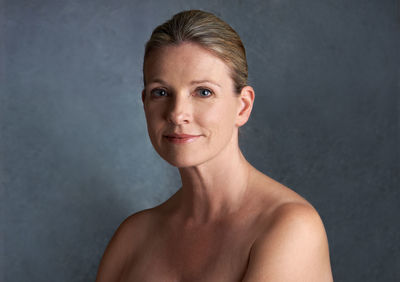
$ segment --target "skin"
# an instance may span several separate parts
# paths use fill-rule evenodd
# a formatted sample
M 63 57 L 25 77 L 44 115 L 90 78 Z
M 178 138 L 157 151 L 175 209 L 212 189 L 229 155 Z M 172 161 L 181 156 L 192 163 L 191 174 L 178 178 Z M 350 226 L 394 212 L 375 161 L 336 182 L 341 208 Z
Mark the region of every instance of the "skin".
M 152 54 L 145 64 L 146 84 L 142 96 L 150 139 L 155 149 L 164 160 L 179 168 L 182 186 L 174 195 L 161 205 L 136 213 L 125 220 L 116 231 L 105 252 L 99 267 L 97 281 L 275 281 L 310 281 L 327 282 L 332 281 L 328 244 L 324 227 L 318 214 L 308 202 L 293 191 L 263 174 L 246 161 L 238 146 L 238 128 L 246 123 L 250 115 L 254 100 L 254 90 L 248 85 L 239 94 L 235 93 L 229 70 L 224 62 L 200 46 L 193 43 L 182 43 L 176 46 L 163 47 Z M 170 143 L 164 136 L 173 133 L 184 133 L 198 136 L 193 142 L 181 144 Z

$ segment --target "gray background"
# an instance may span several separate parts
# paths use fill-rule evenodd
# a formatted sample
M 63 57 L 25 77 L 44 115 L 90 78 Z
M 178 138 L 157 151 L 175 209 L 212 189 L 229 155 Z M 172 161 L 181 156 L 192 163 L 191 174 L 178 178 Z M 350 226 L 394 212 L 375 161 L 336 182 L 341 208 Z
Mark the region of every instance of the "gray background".
M 241 36 L 247 49 L 251 83 L 256 91 L 255 107 L 250 122 L 242 129 L 241 146 L 249 161 L 262 171 L 303 195 L 316 207 L 324 221 L 329 239 L 333 272 L 336 281 L 400 281 L 399 206 L 399 128 L 400 4 L 394 0 L 361 0 L 175 1 L 107 1 L 9 0 L 0 3 L 0 77 L 1 81 L 0 112 L 1 281 L 93 281 L 101 255 L 114 230 L 125 217 L 139 210 L 151 207 L 163 201 L 180 186 L 176 169 L 162 161 L 153 150 L 147 135 L 140 97 L 142 73 L 141 68 L 144 45 L 153 28 L 180 10 L 198 8 L 214 12 L 233 26 Z

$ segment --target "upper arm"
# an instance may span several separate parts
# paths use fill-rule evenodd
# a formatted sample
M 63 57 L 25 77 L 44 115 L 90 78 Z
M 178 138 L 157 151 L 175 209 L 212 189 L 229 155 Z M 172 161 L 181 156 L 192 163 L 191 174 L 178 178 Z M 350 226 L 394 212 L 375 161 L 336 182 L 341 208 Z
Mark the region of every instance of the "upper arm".
M 138 234 L 134 230 L 138 230 L 139 220 L 139 214 L 134 214 L 123 221 L 114 234 L 107 247 L 100 262 L 97 274 L 96 282 L 108 282 L 119 281 L 121 275 L 125 264 L 129 258 L 134 248 L 134 245 L 137 244 L 138 240 L 132 241 L 134 239 L 139 239 L 133 234 Z
M 322 282 L 326 281 L 329 282 L 333 280 L 330 265 L 328 244 L 324 227 L 318 214 L 312 207 L 301 204 L 286 204 L 278 209 L 274 214 L 273 221 L 258 239 L 254 243 L 251 251 L 248 268 L 243 281 L 283 281 L 287 282 L 292 281 Z

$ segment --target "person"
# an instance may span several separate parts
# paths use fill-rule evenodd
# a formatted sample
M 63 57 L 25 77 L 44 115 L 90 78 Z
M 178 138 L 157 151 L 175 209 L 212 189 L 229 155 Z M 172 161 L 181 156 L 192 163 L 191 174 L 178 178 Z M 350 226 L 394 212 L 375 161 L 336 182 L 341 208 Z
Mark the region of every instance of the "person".
M 238 137 L 239 128 L 248 121 L 253 106 L 255 95 L 253 88 L 247 84 L 247 64 L 244 46 L 236 32 L 226 23 L 211 13 L 197 10 L 179 12 L 171 19 L 155 29 L 146 45 L 143 65 L 144 87 L 142 98 L 149 136 L 154 148 L 163 159 L 179 169 L 182 185 L 167 201 L 155 207 L 138 212 L 127 218 L 119 227 L 107 247 L 99 266 L 97 282 L 130 281 L 310 281 L 327 282 L 332 280 L 328 243 L 324 226 L 316 210 L 303 198 L 293 191 L 260 172 L 247 161 L 239 148 Z

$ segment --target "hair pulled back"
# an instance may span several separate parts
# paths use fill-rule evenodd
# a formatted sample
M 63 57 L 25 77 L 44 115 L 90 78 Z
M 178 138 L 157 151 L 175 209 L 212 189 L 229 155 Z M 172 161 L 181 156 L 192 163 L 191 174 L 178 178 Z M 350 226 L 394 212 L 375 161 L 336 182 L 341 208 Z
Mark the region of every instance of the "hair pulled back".
M 218 17 L 211 13 L 199 10 L 189 10 L 178 13 L 169 20 L 155 28 L 150 38 L 145 47 L 144 64 L 152 51 L 165 46 L 174 45 L 178 45 L 184 42 L 190 42 L 198 44 L 212 53 L 226 63 L 231 72 L 231 77 L 234 83 L 235 92 L 240 93 L 243 87 L 247 85 L 248 71 L 245 49 L 239 35 L 234 31 L 232 27 Z

